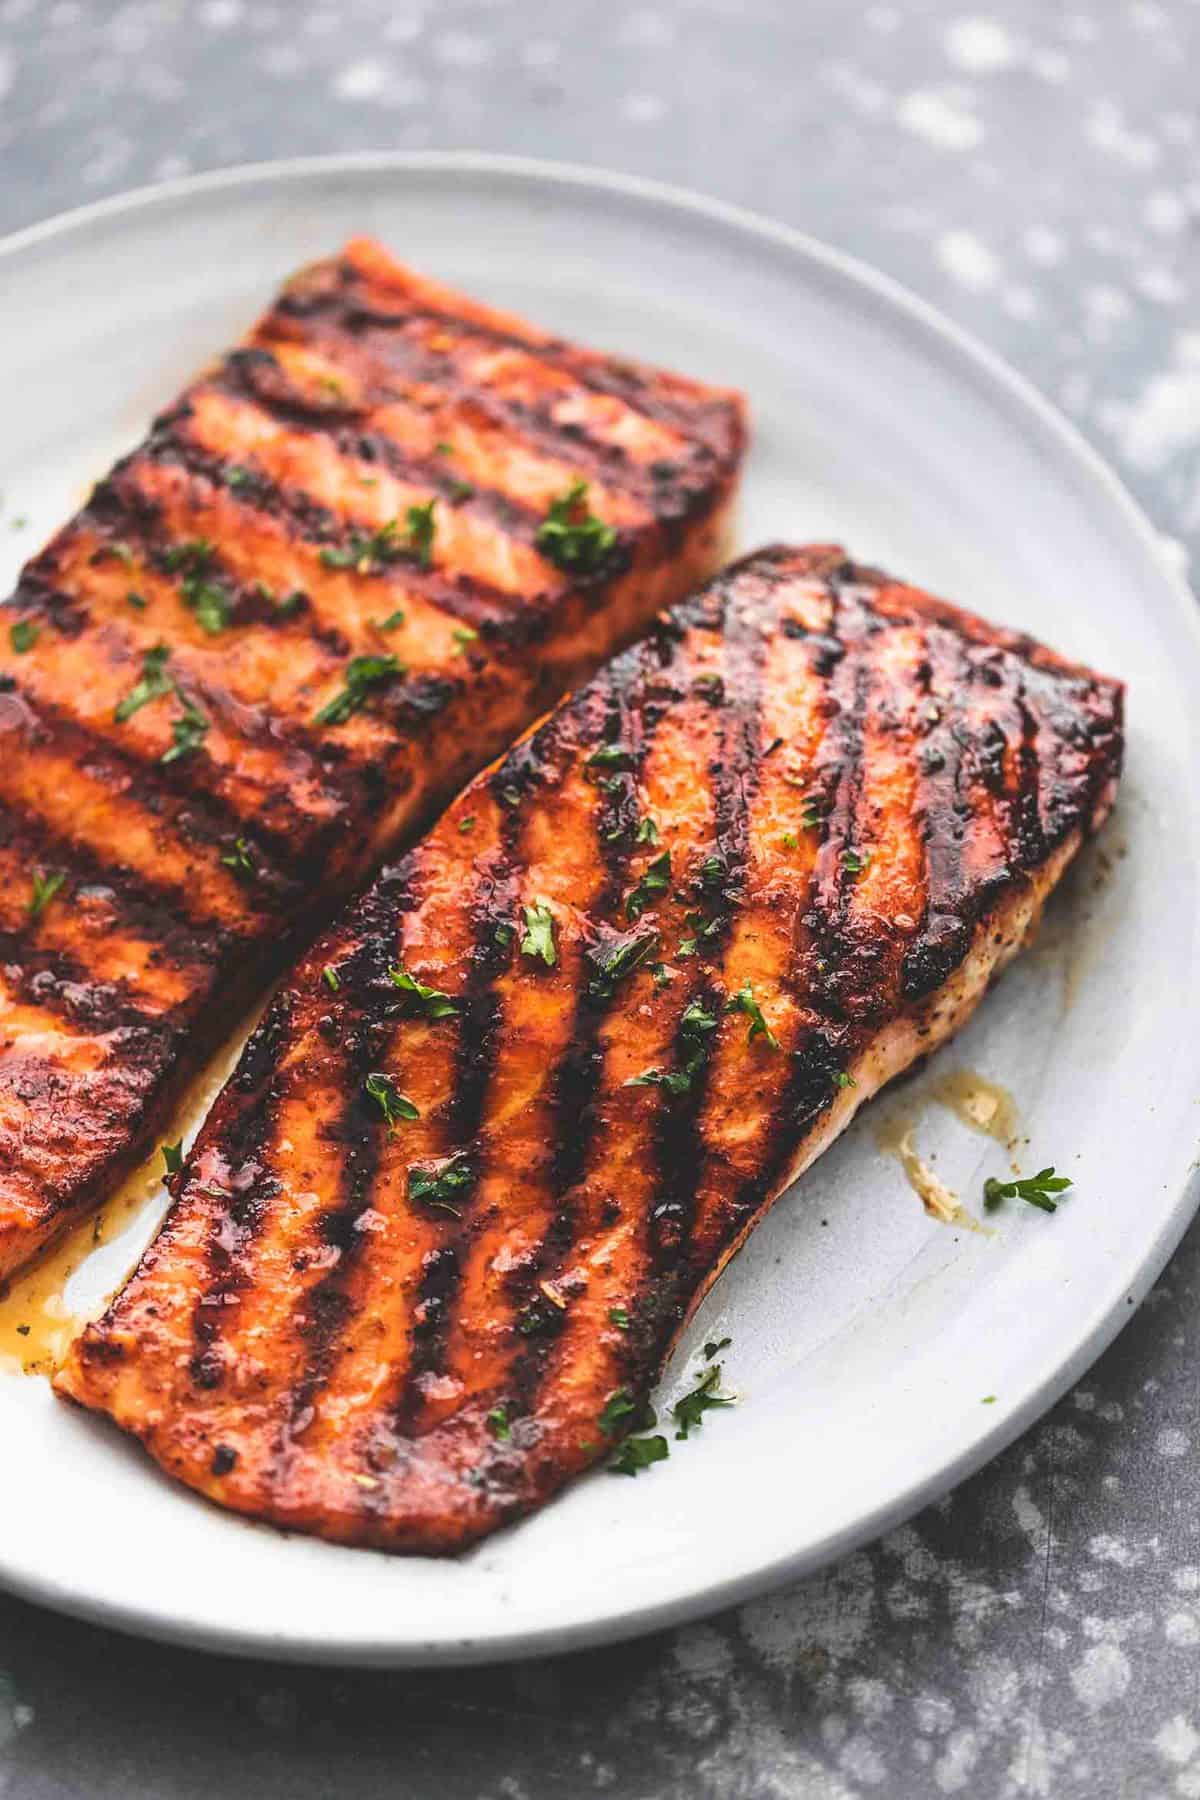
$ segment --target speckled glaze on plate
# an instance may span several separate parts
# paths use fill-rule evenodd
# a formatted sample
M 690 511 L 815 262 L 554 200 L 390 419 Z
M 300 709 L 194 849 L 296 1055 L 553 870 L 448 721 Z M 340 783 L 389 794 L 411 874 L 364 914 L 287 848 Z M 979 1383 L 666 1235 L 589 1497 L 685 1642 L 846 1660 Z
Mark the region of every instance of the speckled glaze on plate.
M 1200 640 L 1189 595 L 1163 565 L 1153 533 L 1106 468 L 1029 388 L 891 283 L 795 234 L 726 207 L 621 177 L 485 156 L 363 156 L 233 171 L 102 204 L 0 245 L 0 363 L 7 403 L 0 431 L 0 486 L 32 524 L 2 546 L 5 578 L 189 372 L 248 322 L 283 273 L 356 231 L 376 232 L 417 265 L 577 337 L 747 389 L 757 425 L 742 514 L 743 546 L 775 537 L 841 539 L 858 554 L 1129 681 L 1129 768 L 1116 817 L 1051 911 L 1042 939 L 993 993 L 965 1036 L 895 1098 L 884 1097 L 776 1208 L 698 1314 L 663 1384 L 667 1403 L 688 1383 L 704 1338 L 732 1335 L 725 1371 L 743 1399 L 636 1483 L 593 1475 L 539 1515 L 457 1561 L 393 1560 L 278 1534 L 222 1514 L 172 1486 L 114 1433 L 53 1401 L 43 1380 L 0 1375 L 0 1581 L 37 1600 L 129 1629 L 241 1653 L 367 1664 L 477 1661 L 597 1643 L 697 1615 L 816 1568 L 941 1494 L 1032 1422 L 1102 1350 L 1160 1270 L 1195 1207 L 1198 827 L 1189 777 L 1192 698 L 1200 681 Z M 971 1203 L 1006 1156 L 933 1098 L 938 1079 L 966 1067 L 1015 1095 L 1027 1171 L 1053 1160 L 1077 1185 L 1054 1218 L 1011 1206 L 975 1233 L 928 1220 L 878 1136 L 899 1107 L 922 1156 Z

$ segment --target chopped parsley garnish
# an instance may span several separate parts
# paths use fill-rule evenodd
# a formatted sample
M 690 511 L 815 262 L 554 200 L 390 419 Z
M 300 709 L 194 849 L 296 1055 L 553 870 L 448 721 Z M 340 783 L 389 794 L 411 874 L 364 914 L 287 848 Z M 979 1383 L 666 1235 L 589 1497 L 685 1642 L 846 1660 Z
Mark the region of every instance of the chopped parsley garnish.
M 408 1192 L 409 1198 L 461 1217 L 460 1210 L 451 1204 L 451 1200 L 474 1181 L 474 1171 L 464 1155 L 458 1154 L 433 1170 L 414 1165 L 408 1170 Z
M 456 1015 L 460 1010 L 458 1003 L 446 993 L 422 983 L 401 964 L 388 969 L 388 979 L 410 1001 L 410 1010 L 434 1021 Z
M 133 568 L 135 560 L 134 555 L 130 545 L 124 540 L 114 540 L 107 547 L 108 554 L 116 558 L 127 568 Z
M 608 743 L 601 746 L 587 757 L 585 766 L 621 770 L 630 768 L 635 762 L 634 752 L 619 743 Z
M 701 1000 L 692 1000 L 680 1018 L 679 1033 L 683 1060 L 680 1068 L 669 1070 L 650 1068 L 624 1082 L 626 1086 L 658 1086 L 677 1098 L 687 1094 L 707 1055 L 707 1039 L 716 1029 L 719 1021 L 716 1015 L 706 1010 Z
M 275 607 L 275 617 L 280 620 L 286 620 L 299 614 L 307 603 L 307 595 L 303 589 L 294 589 L 278 601 Z
M 28 918 L 34 922 L 40 920 L 47 908 L 63 886 L 66 880 L 65 872 L 58 871 L 46 875 L 42 870 L 34 870 L 32 876 L 32 892 L 28 907 Z
M 381 633 L 386 633 L 398 628 L 404 624 L 406 615 L 402 608 L 397 608 L 389 615 L 383 619 L 372 621 L 375 629 Z
M 722 676 L 716 673 L 704 673 L 695 677 L 692 685 L 694 691 L 714 704 L 719 704 L 724 698 L 724 682 Z
M 649 863 L 638 882 L 626 897 L 626 914 L 631 919 L 637 919 L 657 897 L 669 889 L 671 874 L 671 854 L 668 848 Z
M 469 645 L 478 640 L 479 635 L 478 631 L 468 627 L 456 627 L 452 633 L 456 654 L 463 654 Z
M 143 658 L 142 677 L 115 709 L 114 718 L 117 723 L 124 723 L 146 704 L 165 696 L 173 691 L 174 683 L 164 670 L 171 653 L 166 645 L 159 644 L 146 651 Z
M 414 559 L 424 568 L 429 568 L 436 527 L 434 513 L 435 499 L 425 504 L 409 506 L 406 513 L 406 532 L 402 537 L 399 519 L 393 518 L 371 532 L 352 530 L 345 546 L 324 546 L 320 552 L 320 560 L 325 567 L 336 569 L 353 569 L 362 575 L 378 573 L 381 568 L 407 557 Z
M 194 614 L 202 630 L 209 635 L 218 635 L 228 626 L 234 605 L 226 592 L 199 573 L 186 575 L 181 583 L 181 593 L 185 603 Z
M 221 863 L 232 870 L 234 874 L 240 878 L 253 878 L 256 873 L 248 841 L 245 837 L 239 836 L 235 841 L 233 850 L 221 856 Z
M 434 447 L 437 454 L 445 456 L 450 456 L 456 453 L 454 445 L 447 441 L 439 441 Z
M 337 992 L 341 984 L 339 975 L 333 966 L 328 964 L 323 967 L 322 976 L 324 981 L 331 992 Z
M 594 999 L 603 1000 L 611 997 L 618 983 L 632 973 L 658 945 L 658 933 L 652 931 L 620 938 L 592 947 L 587 954 L 594 972 L 589 984 L 588 994 Z
M 651 815 L 646 815 L 640 820 L 635 837 L 635 842 L 656 846 L 660 840 L 659 828 L 655 819 Z
M 984 1187 L 984 1203 L 986 1211 L 994 1211 L 1005 1199 L 1019 1198 L 1047 1213 L 1055 1213 L 1059 1202 L 1053 1197 L 1062 1193 L 1073 1185 L 1071 1178 L 1056 1176 L 1054 1166 L 1049 1166 L 1031 1177 L 1004 1182 L 989 1176 Z
M 494 942 L 501 948 L 507 947 L 512 941 L 515 934 L 515 929 L 511 924 L 502 921 L 496 924 L 493 934 Z
M 707 892 L 720 891 L 726 880 L 728 871 L 724 859 L 715 854 L 706 858 L 699 867 L 696 878 L 700 887 Z
M 168 573 L 187 572 L 196 573 L 205 568 L 216 550 L 212 540 L 202 537 L 192 539 L 183 540 L 169 548 L 162 557 L 163 566 Z
M 191 699 L 183 695 L 176 686 L 175 690 L 183 708 L 183 713 L 172 722 L 173 743 L 158 760 L 164 765 L 170 764 L 200 748 L 210 727 L 210 720 L 194 703 Z
M 629 1331 L 631 1323 L 630 1316 L 626 1308 L 622 1306 L 612 1306 L 608 1312 L 608 1320 L 621 1331 Z
M 365 1077 L 364 1087 L 367 1097 L 378 1107 L 391 1132 L 401 1122 L 412 1122 L 420 1118 L 419 1110 L 412 1101 L 400 1093 L 391 1077 L 384 1073 L 374 1072 Z
M 147 598 L 137 590 L 129 590 L 126 595 L 126 603 L 136 610 L 142 611 L 146 610 L 148 603 Z
M 499 791 L 499 797 L 506 805 L 515 806 L 519 804 L 521 799 L 521 791 L 515 786 L 510 784 L 502 787 Z
M 838 1071 L 832 1077 L 834 1085 L 840 1089 L 846 1089 L 856 1087 L 858 1082 L 847 1071 Z
M 848 873 L 857 874 L 865 871 L 871 862 L 872 853 L 869 849 L 860 851 L 852 849 L 848 849 L 842 852 L 842 865 Z
M 727 1003 L 726 1012 L 740 1011 L 746 1015 L 750 1021 L 746 1042 L 752 1043 L 756 1037 L 762 1036 L 773 1049 L 780 1049 L 779 1041 L 766 1023 L 759 1004 L 755 998 L 751 984 L 748 980 L 737 993 Z
M 243 467 L 236 465 L 229 465 L 224 472 L 225 485 L 236 491 L 250 483 L 253 478 L 251 472 Z
M 803 797 L 803 805 L 804 809 L 801 819 L 803 829 L 816 829 L 820 827 L 826 811 L 826 803 L 823 796 L 816 794 L 810 794 Z
M 10 627 L 9 637 L 13 651 L 22 655 L 32 649 L 40 634 L 40 628 L 34 621 L 26 619 L 15 623 Z
M 557 950 L 554 938 L 554 917 L 545 901 L 540 901 L 524 907 L 525 932 L 521 940 L 520 949 L 523 955 L 541 959 L 548 966 L 554 966 L 557 961 Z
M 164 1164 L 164 1174 L 169 1175 L 177 1173 L 183 1168 L 182 1139 L 173 1143 L 163 1143 L 161 1148 Z
M 788 831 L 783 834 L 781 840 L 781 846 L 786 849 L 793 850 L 799 848 L 799 839 L 796 833 Z
M 466 834 L 470 832 L 474 829 L 477 820 L 475 815 L 466 815 L 459 821 L 458 826 L 459 834 Z
M 351 659 L 345 669 L 343 689 L 314 714 L 314 722 L 326 725 L 335 725 L 343 723 L 364 706 L 372 690 L 404 673 L 404 668 L 394 654 L 357 656 Z
M 504 1441 L 511 1437 L 511 1430 L 506 1405 L 502 1403 L 491 1409 L 486 1416 L 486 1422 L 493 1435 L 497 1440 Z
M 732 1339 L 729 1335 L 718 1340 L 705 1342 L 703 1346 L 703 1356 L 706 1361 L 711 1361 L 717 1355 L 732 1344 Z
M 552 562 L 567 573 L 585 573 L 595 571 L 617 542 L 616 530 L 593 515 L 587 503 L 588 482 L 577 478 L 563 494 L 552 502 L 536 537 L 537 548 Z
M 457 505 L 461 504 L 474 495 L 476 491 L 475 484 L 462 478 L 451 481 L 449 489 L 449 496 L 452 504 Z
M 657 1434 L 651 1436 L 626 1438 L 607 1467 L 610 1474 L 635 1477 L 643 1470 L 669 1458 L 669 1447 L 664 1436 Z
M 423 568 L 430 567 L 436 527 L 434 515 L 436 500 L 432 499 L 423 505 L 412 505 L 407 509 L 408 547 Z
M 721 1364 L 713 1364 L 702 1378 L 695 1389 L 681 1398 L 672 1409 L 678 1428 L 675 1435 L 678 1440 L 686 1440 L 691 1430 L 700 1428 L 705 1413 L 709 1410 L 734 1404 L 734 1397 L 715 1393 L 721 1379 Z
M 669 985 L 675 978 L 676 972 L 665 962 L 660 961 L 650 965 L 655 988 L 661 989 Z
M 635 1401 L 627 1389 L 621 1388 L 610 1395 L 597 1419 L 598 1428 L 606 1436 L 614 1436 L 621 1427 L 622 1421 L 630 1418 L 636 1411 Z

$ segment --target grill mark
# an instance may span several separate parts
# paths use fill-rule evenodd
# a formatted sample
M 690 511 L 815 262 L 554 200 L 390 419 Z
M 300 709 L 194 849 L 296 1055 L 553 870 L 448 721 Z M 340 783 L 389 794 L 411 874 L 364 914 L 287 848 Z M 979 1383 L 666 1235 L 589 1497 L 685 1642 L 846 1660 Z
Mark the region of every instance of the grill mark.
M 241 1101 L 237 1114 L 222 1130 L 219 1150 L 206 1151 L 189 1163 L 187 1185 L 178 1192 L 177 1203 L 182 1217 L 189 1188 L 212 1189 L 204 1174 L 210 1153 L 218 1163 L 230 1201 L 213 1215 L 205 1251 L 207 1275 L 192 1311 L 189 1375 L 195 1387 L 208 1391 L 220 1385 L 224 1377 L 220 1342 L 230 1302 L 251 1279 L 244 1255 L 255 1240 L 272 1202 L 283 1192 L 282 1182 L 265 1161 L 267 1147 L 273 1141 L 280 1098 L 279 1067 L 290 1037 L 295 997 L 286 991 L 276 997 L 250 1039 L 229 1086 Z M 171 1216 L 150 1255 L 164 1255 L 169 1242 Z
M 415 906 L 419 861 L 412 853 L 369 893 L 359 913 L 356 949 L 338 965 L 342 1019 L 353 1006 L 356 1023 L 346 1031 L 345 1104 L 332 1136 L 344 1147 L 339 1174 L 340 1201 L 321 1215 L 315 1226 L 322 1245 L 338 1249 L 338 1259 L 308 1293 L 299 1334 L 303 1343 L 304 1365 L 291 1387 L 289 1416 L 271 1458 L 269 1480 L 272 1489 L 285 1484 L 292 1445 L 315 1418 L 314 1399 L 333 1371 L 346 1328 L 355 1314 L 347 1283 L 364 1248 L 364 1235 L 356 1227 L 371 1205 L 387 1128 L 370 1109 L 364 1085 L 371 1071 L 386 1065 L 396 1030 L 386 973 L 398 960 L 398 921 Z
M 514 955 L 515 937 L 506 945 L 497 941 L 497 927 L 513 921 L 526 865 L 521 850 L 525 809 L 541 780 L 541 771 L 555 751 L 557 731 L 551 726 L 511 752 L 492 777 L 492 791 L 515 790 L 520 798 L 516 805 L 500 800 L 499 845 L 485 874 L 472 913 L 472 943 L 455 1044 L 455 1070 L 447 1123 L 448 1153 L 471 1152 L 484 1122 L 487 1097 L 494 1079 L 503 1020 L 496 984 Z M 422 1378 L 443 1370 L 464 1269 L 459 1246 L 444 1244 L 427 1257 L 415 1307 L 408 1368 L 392 1412 L 391 1429 L 400 1436 L 411 1436 L 417 1428 L 423 1407 Z M 463 1221 L 446 1228 L 465 1245 L 470 1233 L 468 1214 L 484 1172 L 478 1154 L 472 1157 L 473 1183 L 455 1197 Z
M 5 981 L 10 995 L 23 1004 L 35 1006 L 72 1027 L 99 1036 L 122 1030 L 144 1033 L 147 1039 L 172 1037 L 192 1007 L 186 1003 L 156 1011 L 146 1011 L 137 1003 L 136 992 L 127 981 L 97 982 L 85 966 L 67 952 L 33 945 L 27 932 L 0 929 L 0 978 Z
M 1048 852 L 1039 812 L 1040 767 L 1037 746 L 1037 724 L 1027 699 L 1023 676 L 1017 684 L 1016 709 L 1020 725 L 1020 738 L 1016 754 L 1017 787 L 1009 802 L 1009 840 L 1019 866 L 1028 871 L 1039 866 Z
M 214 791 L 193 786 L 193 759 L 185 757 L 164 768 L 156 761 L 145 760 L 114 738 L 97 734 L 68 716 L 50 697 L 20 695 L 34 720 L 28 738 L 43 735 L 78 767 L 96 768 L 97 777 L 151 818 L 168 826 L 183 844 L 230 850 L 239 837 L 252 836 L 269 866 L 263 874 L 304 887 L 307 868 L 323 846 L 297 852 L 291 839 L 258 819 L 249 822 Z M 174 889 L 138 874 L 137 878 L 149 891 L 171 897 L 169 902 L 207 925 L 217 923 L 211 914 L 197 914 L 188 889 Z M 5 797 L 0 806 L 25 822 L 30 831 L 48 830 L 36 813 Z M 290 903 L 295 894 L 285 890 L 282 897 Z M 200 687 L 189 680 L 188 689 Z
M 510 594 L 467 572 L 422 567 L 418 561 L 401 559 L 386 565 L 373 576 L 384 588 L 399 584 L 451 618 L 480 630 L 503 635 L 513 627 L 515 613 L 531 604 L 526 596 Z M 297 539 L 318 551 L 348 546 L 352 532 L 373 529 L 367 522 L 347 519 L 302 488 L 280 486 L 264 474 L 255 474 L 252 487 L 238 494 L 237 500 L 282 525 L 290 539 Z M 178 418 L 163 422 L 162 432 L 148 448 L 155 461 L 183 469 L 190 476 L 220 486 L 220 472 L 231 459 L 217 455 L 180 430 Z M 341 629 L 311 619 L 310 634 L 325 646 L 344 656 L 351 646 Z M 255 395 L 256 402 L 294 431 L 305 427 L 276 402 L 265 402 Z M 416 474 L 420 465 L 413 464 L 413 485 L 436 486 L 434 478 Z M 336 434 L 333 439 L 341 455 L 349 454 L 344 441 L 351 434 Z M 398 466 L 394 471 L 400 479 L 409 479 L 408 472 Z M 382 456 L 362 457 L 365 461 L 383 461 Z M 509 535 L 518 535 L 502 520 Z M 440 481 L 445 484 L 444 471 L 438 470 Z M 309 424 L 310 436 L 320 434 Z
M 765 651 L 755 587 L 748 594 L 732 581 L 720 587 L 721 671 L 724 689 L 719 759 L 713 775 L 715 845 L 726 869 L 720 930 L 700 940 L 704 962 L 691 998 L 720 1017 L 726 999 L 721 985 L 733 917 L 742 900 L 749 849 L 750 797 L 758 777 L 760 693 Z M 653 1152 L 657 1172 L 656 1193 L 650 1220 L 650 1251 L 653 1270 L 660 1271 L 683 1249 L 693 1227 L 696 1196 L 706 1155 L 700 1125 L 707 1096 L 712 1054 L 704 1058 L 685 1095 L 660 1104 L 656 1119 Z M 681 1041 L 676 1037 L 676 1065 L 681 1062 Z
M 902 962 L 902 999 L 909 1003 L 925 997 L 944 981 L 963 956 L 971 931 L 962 841 L 969 818 L 969 736 L 954 697 L 966 687 L 970 669 L 961 641 L 935 624 L 926 634 L 930 675 L 926 689 L 939 712 L 918 755 L 916 824 L 925 847 L 925 901 L 919 928 Z M 940 691 L 949 697 L 943 701 L 935 697 Z
M 569 376 L 582 390 L 623 402 L 635 415 L 667 427 L 684 439 L 676 454 L 677 463 L 690 466 L 698 484 L 708 484 L 725 449 L 717 447 L 704 427 L 723 418 L 721 406 L 691 408 L 673 403 L 647 385 L 631 367 L 613 363 L 583 364 L 563 345 L 529 343 L 472 318 L 410 306 L 394 311 L 340 294 L 323 296 L 325 317 L 307 339 L 314 348 L 326 350 L 336 361 L 338 343 L 366 353 L 377 371 L 398 372 L 411 383 L 434 385 L 451 400 L 467 400 L 560 460 L 589 469 L 607 485 L 640 499 L 658 501 L 664 490 L 651 471 L 628 458 L 622 447 L 591 435 L 583 424 L 558 424 L 547 409 L 534 409 L 464 375 L 455 354 L 459 344 L 438 352 L 404 335 L 405 328 L 421 324 L 452 328 L 487 346 L 510 349 Z M 699 488 L 669 491 L 689 512 L 710 498 Z M 263 335 L 271 335 L 271 319 L 264 322 Z
M 554 1142 L 551 1163 L 551 1221 L 533 1260 L 513 1294 L 517 1308 L 531 1301 L 542 1281 L 552 1281 L 568 1261 L 578 1238 L 578 1208 L 569 1204 L 569 1195 L 584 1175 L 595 1132 L 595 1102 L 605 1067 L 601 1034 L 617 993 L 602 999 L 589 994 L 590 964 L 584 955 L 567 1049 L 553 1075 Z M 594 923 L 619 926 L 639 812 L 637 786 L 662 711 L 646 704 L 639 657 L 637 665 L 624 658 L 607 673 L 603 693 L 604 716 L 599 733 L 588 729 L 580 706 L 577 754 L 581 763 L 599 742 L 623 743 L 635 757 L 634 767 L 615 776 L 618 786 L 598 789 L 591 817 L 604 878 L 588 910 Z M 535 1411 L 537 1391 L 549 1372 L 551 1338 L 535 1336 L 514 1358 L 507 1380 L 510 1407 L 517 1416 Z

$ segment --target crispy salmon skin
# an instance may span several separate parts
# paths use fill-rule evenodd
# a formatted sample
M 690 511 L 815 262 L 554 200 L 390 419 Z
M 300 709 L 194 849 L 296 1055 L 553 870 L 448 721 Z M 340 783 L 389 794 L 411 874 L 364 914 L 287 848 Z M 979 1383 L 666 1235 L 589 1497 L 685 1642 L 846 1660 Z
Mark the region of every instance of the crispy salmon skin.
M 745 436 L 737 395 L 575 347 L 410 272 L 362 239 L 293 280 L 243 344 L 200 376 L 23 574 L 0 633 L 0 1279 L 85 1212 L 143 1152 L 175 1094 L 319 916 L 566 689 L 720 564 Z
M 55 1385 L 139 1437 L 167 1472 L 232 1509 L 345 1542 L 413 1552 L 452 1552 L 535 1507 L 610 1448 L 637 1417 L 679 1327 L 759 1216 L 877 1088 L 956 1029 L 1025 933 L 1050 886 L 1111 805 L 1123 751 L 1121 687 L 823 547 L 767 550 L 732 568 L 603 671 L 461 795 L 439 824 L 323 937 L 271 1005 L 181 1174 L 165 1228 L 109 1311 L 77 1339 Z

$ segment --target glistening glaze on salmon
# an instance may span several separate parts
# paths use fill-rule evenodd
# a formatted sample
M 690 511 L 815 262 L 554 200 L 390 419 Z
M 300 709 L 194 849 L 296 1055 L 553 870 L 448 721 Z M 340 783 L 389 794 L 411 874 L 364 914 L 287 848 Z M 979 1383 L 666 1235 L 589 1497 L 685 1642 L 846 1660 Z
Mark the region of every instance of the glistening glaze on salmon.
M 744 440 L 738 396 L 574 347 L 402 269 L 377 244 L 359 241 L 293 281 L 243 345 L 206 372 L 97 488 L 81 513 L 26 568 L 0 628 L 0 1278 L 62 1232 L 138 1160 L 176 1093 L 317 917 L 563 691 L 720 563 Z M 564 570 L 538 537 L 551 508 L 580 480 L 588 492 L 572 509 L 614 528 L 599 557 Z
M 863 1099 L 963 1023 L 997 967 L 1018 947 L 1048 889 L 1111 804 L 1121 762 L 1121 687 L 820 546 L 765 551 L 732 568 L 614 662 L 469 788 L 425 839 L 393 866 L 315 947 L 272 1004 L 188 1159 L 166 1227 L 110 1310 L 74 1344 L 57 1389 L 116 1419 L 174 1476 L 233 1509 L 342 1541 L 416 1552 L 456 1550 L 542 1503 L 606 1451 L 605 1409 L 618 1393 L 643 1401 L 682 1322 L 770 1202 L 846 1123 Z

